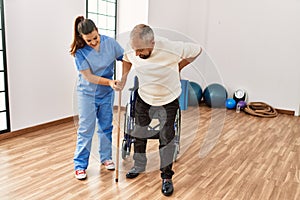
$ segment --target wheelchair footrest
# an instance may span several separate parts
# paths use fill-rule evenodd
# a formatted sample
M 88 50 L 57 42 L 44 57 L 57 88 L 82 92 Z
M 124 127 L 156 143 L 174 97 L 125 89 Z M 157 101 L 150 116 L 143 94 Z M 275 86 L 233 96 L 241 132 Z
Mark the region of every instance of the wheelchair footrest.
M 146 138 L 148 139 L 159 139 L 159 136 L 160 132 L 158 131 L 147 131 L 149 132 L 151 136 L 149 137 Z

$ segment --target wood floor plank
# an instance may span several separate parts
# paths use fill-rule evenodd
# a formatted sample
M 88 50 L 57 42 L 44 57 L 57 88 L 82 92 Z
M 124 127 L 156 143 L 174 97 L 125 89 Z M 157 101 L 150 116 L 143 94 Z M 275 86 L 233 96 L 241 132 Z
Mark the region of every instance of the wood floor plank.
M 115 172 L 109 171 L 100 165 L 97 144 L 93 143 L 87 180 L 79 181 L 74 178 L 73 165 L 73 155 L 75 150 L 76 136 L 76 122 L 69 121 L 61 124 L 56 124 L 18 136 L 0 141 L 0 200 L 23 199 L 33 200 L 38 199 L 149 199 L 182 199 L 229 200 L 233 199 L 244 200 L 252 199 L 271 200 L 300 200 L 300 118 L 280 113 L 276 118 L 261 118 L 229 110 L 213 110 L 204 106 L 190 108 L 186 111 L 182 111 L 181 137 L 180 141 L 181 147 L 178 159 L 174 164 L 175 175 L 173 179 L 175 190 L 173 195 L 168 198 L 163 196 L 161 192 L 161 183 L 159 167 L 158 140 L 152 140 L 148 142 L 148 159 L 147 172 L 134 179 L 126 179 L 125 174 L 133 165 L 132 154 L 125 161 L 120 158 L 119 183 L 114 182 Z M 116 149 L 116 129 L 113 130 L 113 158 L 115 161 Z M 123 138 L 123 109 L 121 120 L 121 141 Z M 118 123 L 114 120 L 115 128 Z

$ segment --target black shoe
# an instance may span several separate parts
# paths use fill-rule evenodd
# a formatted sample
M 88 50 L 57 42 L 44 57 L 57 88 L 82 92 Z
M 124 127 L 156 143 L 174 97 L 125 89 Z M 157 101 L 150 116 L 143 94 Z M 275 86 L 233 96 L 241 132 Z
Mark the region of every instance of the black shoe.
M 172 195 L 172 194 L 174 190 L 173 186 L 172 179 L 163 179 L 162 182 L 162 192 L 165 196 L 169 196 Z
M 136 167 L 132 167 L 126 175 L 126 178 L 128 178 L 132 179 L 138 176 L 139 174 L 140 173 L 144 171 L 144 170 L 137 169 Z

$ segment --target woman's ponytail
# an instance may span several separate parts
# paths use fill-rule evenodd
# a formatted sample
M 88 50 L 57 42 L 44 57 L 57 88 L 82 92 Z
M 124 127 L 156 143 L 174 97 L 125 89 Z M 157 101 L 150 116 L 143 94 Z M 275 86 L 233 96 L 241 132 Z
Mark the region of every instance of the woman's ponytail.
M 85 45 L 85 41 L 82 39 L 81 34 L 80 32 L 79 34 L 78 28 L 79 24 L 83 22 L 86 19 L 82 16 L 78 16 L 75 20 L 74 27 L 73 36 L 73 40 L 71 45 L 70 54 L 73 56 L 75 56 L 76 51 L 81 48 Z

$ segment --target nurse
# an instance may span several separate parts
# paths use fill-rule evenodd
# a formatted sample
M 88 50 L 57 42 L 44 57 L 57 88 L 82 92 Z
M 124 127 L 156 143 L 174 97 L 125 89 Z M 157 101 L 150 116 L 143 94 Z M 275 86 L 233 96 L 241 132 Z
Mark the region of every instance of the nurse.
M 102 34 L 100 35 L 96 26 L 92 20 L 80 16 L 75 19 L 74 28 L 74 35 L 70 53 L 74 57 L 76 67 L 78 71 L 77 96 L 78 100 L 79 125 L 77 132 L 77 142 L 74 157 L 74 163 L 75 177 L 80 180 L 86 179 L 87 175 L 86 170 L 88 166 L 92 140 L 97 122 L 97 131 L 99 143 L 99 152 L 101 164 L 105 166 L 107 170 L 114 170 L 115 166 L 112 160 L 112 136 L 113 124 L 112 126 L 113 114 L 114 90 L 119 90 L 117 80 L 113 80 L 114 68 L 115 60 L 122 61 L 123 49 L 114 39 Z

